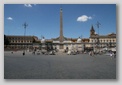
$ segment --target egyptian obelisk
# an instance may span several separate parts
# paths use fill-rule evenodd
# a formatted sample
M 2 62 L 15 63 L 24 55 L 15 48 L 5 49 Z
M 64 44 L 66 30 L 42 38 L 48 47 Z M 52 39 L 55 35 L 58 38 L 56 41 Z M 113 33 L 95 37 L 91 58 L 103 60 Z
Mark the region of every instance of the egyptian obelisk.
M 63 40 L 63 19 L 62 12 L 62 8 L 60 8 L 60 34 L 59 38 L 60 42 L 60 49 L 63 49 L 63 42 L 62 44 Z
M 60 42 L 63 42 L 63 23 L 62 12 L 62 8 L 60 8 Z

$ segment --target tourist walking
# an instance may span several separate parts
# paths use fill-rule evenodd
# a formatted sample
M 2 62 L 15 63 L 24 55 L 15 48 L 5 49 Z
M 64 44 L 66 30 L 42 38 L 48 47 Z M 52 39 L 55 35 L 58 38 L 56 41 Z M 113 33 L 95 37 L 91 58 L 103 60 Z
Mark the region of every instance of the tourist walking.
M 112 58 L 113 55 L 111 51 L 110 56 L 112 60 Z

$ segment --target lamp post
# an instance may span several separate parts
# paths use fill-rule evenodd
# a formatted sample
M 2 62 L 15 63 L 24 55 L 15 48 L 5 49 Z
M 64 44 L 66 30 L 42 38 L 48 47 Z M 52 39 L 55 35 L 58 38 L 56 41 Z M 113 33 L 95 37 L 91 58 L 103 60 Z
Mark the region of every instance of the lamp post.
M 82 33 L 80 39 L 81 37 L 81 46 L 82 48 L 81 50 L 83 53 L 84 49 L 84 43 L 82 39 L 83 39 L 83 36 Z
M 97 25 L 96 23 L 98 30 L 98 34 L 97 43 L 99 51 L 100 51 L 99 46 L 100 48 L 99 44 L 100 46 L 99 37 L 99 28 L 101 24 L 97 21 Z
M 25 43 L 26 38 L 25 40 L 26 31 L 26 27 L 29 25 L 27 23 L 26 25 L 26 21 L 23 25 L 25 30 L 24 31 L 24 41 Z M 25 44 L 24 44 L 24 48 L 23 55 L 25 55 Z

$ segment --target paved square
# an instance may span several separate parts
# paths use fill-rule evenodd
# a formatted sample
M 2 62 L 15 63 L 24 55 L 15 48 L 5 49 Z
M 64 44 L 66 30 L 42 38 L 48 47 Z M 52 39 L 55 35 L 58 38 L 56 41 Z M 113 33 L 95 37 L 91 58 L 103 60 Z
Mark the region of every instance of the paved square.
M 23 57 L 22 52 L 16 52 L 12 54 L 11 52 L 4 52 L 4 78 L 7 79 L 116 79 L 116 58 L 111 58 L 110 56 L 102 55 L 98 55 L 94 57 L 92 57 L 87 54 L 69 55 L 63 54 L 65 55 L 32 55 L 32 53 L 26 53 L 25 57 L 24 55 Z

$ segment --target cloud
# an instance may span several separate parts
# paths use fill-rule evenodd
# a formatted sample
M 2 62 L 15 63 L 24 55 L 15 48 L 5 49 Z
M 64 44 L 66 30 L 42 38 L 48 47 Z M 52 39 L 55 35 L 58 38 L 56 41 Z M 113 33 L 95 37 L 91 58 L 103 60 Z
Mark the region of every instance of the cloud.
M 91 16 L 83 15 L 79 17 L 78 16 L 77 21 L 81 22 L 85 22 L 93 18 Z
M 9 20 L 13 20 L 13 18 L 11 17 L 6 18 Z
M 32 7 L 32 5 L 30 4 L 24 4 L 25 7 Z

